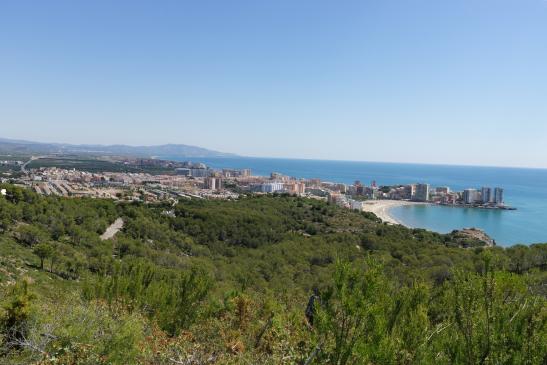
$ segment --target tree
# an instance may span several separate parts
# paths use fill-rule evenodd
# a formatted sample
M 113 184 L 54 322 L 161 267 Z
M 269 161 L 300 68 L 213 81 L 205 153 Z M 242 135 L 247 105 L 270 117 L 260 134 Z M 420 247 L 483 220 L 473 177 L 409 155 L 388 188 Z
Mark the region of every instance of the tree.
M 13 218 L 14 213 L 12 205 L 8 203 L 5 199 L 0 199 L 0 232 L 4 232 L 8 230 L 8 229 L 11 225 L 14 219 Z
M 389 347 L 387 335 L 388 327 L 387 315 L 392 305 L 389 295 L 389 285 L 382 272 L 382 268 L 372 260 L 368 260 L 364 268 L 353 266 L 349 263 L 337 263 L 334 276 L 334 285 L 321 295 L 321 303 L 317 309 L 317 326 L 324 359 L 327 363 L 336 365 L 377 363 L 392 362 L 385 356 L 389 356 Z
M 33 253 L 39 257 L 40 261 L 40 266 L 43 271 L 44 268 L 44 260 L 53 256 L 54 251 L 52 246 L 50 244 L 46 243 L 38 243 L 40 244 L 36 244 L 33 248 Z
M 24 225 L 19 228 L 17 232 L 18 240 L 22 243 L 28 246 L 33 246 L 45 240 L 47 235 L 43 230 L 36 226 L 32 225 Z
M 140 307 L 151 317 L 155 317 L 159 325 L 171 335 L 176 335 L 183 329 L 187 329 L 198 319 L 212 284 L 209 274 L 204 270 L 195 268 L 179 273 L 161 268 L 143 259 L 123 261 L 114 266 L 110 276 L 96 277 L 94 282 L 89 281 L 84 289 L 84 296 L 89 299 L 98 298 L 104 298 L 111 304 L 122 304 L 132 311 Z
M 27 281 L 23 280 L 22 282 L 16 284 L 11 288 L 3 306 L 3 312 L 0 316 L 0 329 L 2 344 L 8 348 L 20 348 L 22 342 L 27 335 L 28 331 L 28 322 L 32 313 L 32 303 L 36 296 L 29 290 Z
M 544 298 L 530 293 L 526 277 L 492 270 L 490 255 L 484 255 L 484 270 L 480 275 L 460 270 L 456 271 L 453 280 L 447 284 L 447 296 L 443 311 L 449 315 L 448 322 L 454 324 L 445 337 L 439 339 L 451 363 L 474 364 L 492 363 L 497 364 L 505 363 L 534 364 L 545 363 L 546 345 L 545 338 L 547 322 L 546 303 Z
M 6 197 L 8 201 L 9 201 L 14 204 L 18 203 L 24 199 L 23 189 L 11 185 L 7 185 L 6 187 L 7 193 Z

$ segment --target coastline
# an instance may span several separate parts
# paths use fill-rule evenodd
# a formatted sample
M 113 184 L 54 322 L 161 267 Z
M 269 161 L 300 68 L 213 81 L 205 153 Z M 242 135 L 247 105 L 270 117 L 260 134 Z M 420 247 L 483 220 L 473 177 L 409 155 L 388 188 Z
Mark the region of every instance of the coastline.
M 527 245 L 546 241 L 544 223 L 546 219 L 545 204 L 547 197 L 547 170 L 515 170 L 492 167 L 488 174 L 482 176 L 483 168 L 464 166 L 436 166 L 413 164 L 393 164 L 358 162 L 344 162 L 313 160 L 254 158 L 229 158 L 225 159 L 205 158 L 198 160 L 214 168 L 251 168 L 254 175 L 268 175 L 273 171 L 277 171 L 285 175 L 308 179 L 315 178 L 325 181 L 350 185 L 357 179 L 361 181 L 373 181 L 381 178 L 382 184 L 395 185 L 405 182 L 419 181 L 425 176 L 437 186 L 452 186 L 460 190 L 477 184 L 476 177 L 480 175 L 483 185 L 502 186 L 512 194 L 510 204 L 519 210 L 512 212 L 499 209 L 476 208 L 430 203 L 431 209 L 416 209 L 418 214 L 413 214 L 414 209 L 395 209 L 399 205 L 408 203 L 399 202 L 380 218 L 393 224 L 401 224 L 400 219 L 410 228 L 425 228 L 437 232 L 447 232 L 464 227 L 478 227 L 485 230 L 501 246 L 523 243 Z M 366 212 L 374 209 L 364 204 Z M 460 209 L 435 209 L 438 207 L 455 208 Z M 384 203 L 382 199 L 375 204 Z M 391 216 L 389 220 L 385 215 Z
M 423 205 L 428 203 L 406 201 L 400 200 L 369 200 L 371 201 L 366 201 L 363 207 L 363 211 L 373 213 L 384 222 L 392 224 L 402 225 L 408 228 L 413 228 L 398 220 L 391 215 L 390 214 L 390 210 L 395 207 L 411 205 Z

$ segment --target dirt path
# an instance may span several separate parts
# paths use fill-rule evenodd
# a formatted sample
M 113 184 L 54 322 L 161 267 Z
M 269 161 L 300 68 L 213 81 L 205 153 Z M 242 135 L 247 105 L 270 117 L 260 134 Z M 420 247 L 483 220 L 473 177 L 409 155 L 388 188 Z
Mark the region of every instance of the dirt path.
M 101 240 L 105 240 L 113 238 L 119 231 L 123 228 L 124 222 L 122 218 L 118 218 L 108 227 L 104 233 L 100 236 Z

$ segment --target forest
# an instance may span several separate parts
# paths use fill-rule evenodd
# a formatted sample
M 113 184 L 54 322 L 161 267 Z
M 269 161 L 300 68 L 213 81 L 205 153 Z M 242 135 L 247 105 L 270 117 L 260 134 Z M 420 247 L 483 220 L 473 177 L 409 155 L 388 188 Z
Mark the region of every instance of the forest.
M 373 214 L 342 209 L 322 201 L 286 195 L 244 196 L 236 200 L 183 199 L 176 203 L 118 203 L 110 200 L 40 196 L 27 189 L 5 183 L 6 195 L 0 197 L 0 364 L 302 364 L 547 364 L 547 244 L 486 247 L 483 243 L 462 238 L 458 233 L 442 234 L 383 223 Z M 123 219 L 124 227 L 114 238 L 102 240 L 100 236 L 118 217 Z

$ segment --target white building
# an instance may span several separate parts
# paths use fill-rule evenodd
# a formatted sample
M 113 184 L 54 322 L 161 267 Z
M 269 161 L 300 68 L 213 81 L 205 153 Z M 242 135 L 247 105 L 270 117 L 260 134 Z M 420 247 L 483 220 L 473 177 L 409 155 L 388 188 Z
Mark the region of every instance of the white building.
M 260 185 L 260 191 L 266 193 L 272 193 L 285 190 L 284 189 L 284 183 L 280 182 L 273 182 L 269 183 L 265 183 Z
M 6 196 L 7 194 L 7 193 L 6 189 L 1 189 L 0 191 L 0 195 L 2 196 Z
M 354 210 L 356 210 L 363 211 L 365 202 L 364 201 L 350 200 L 351 209 Z

